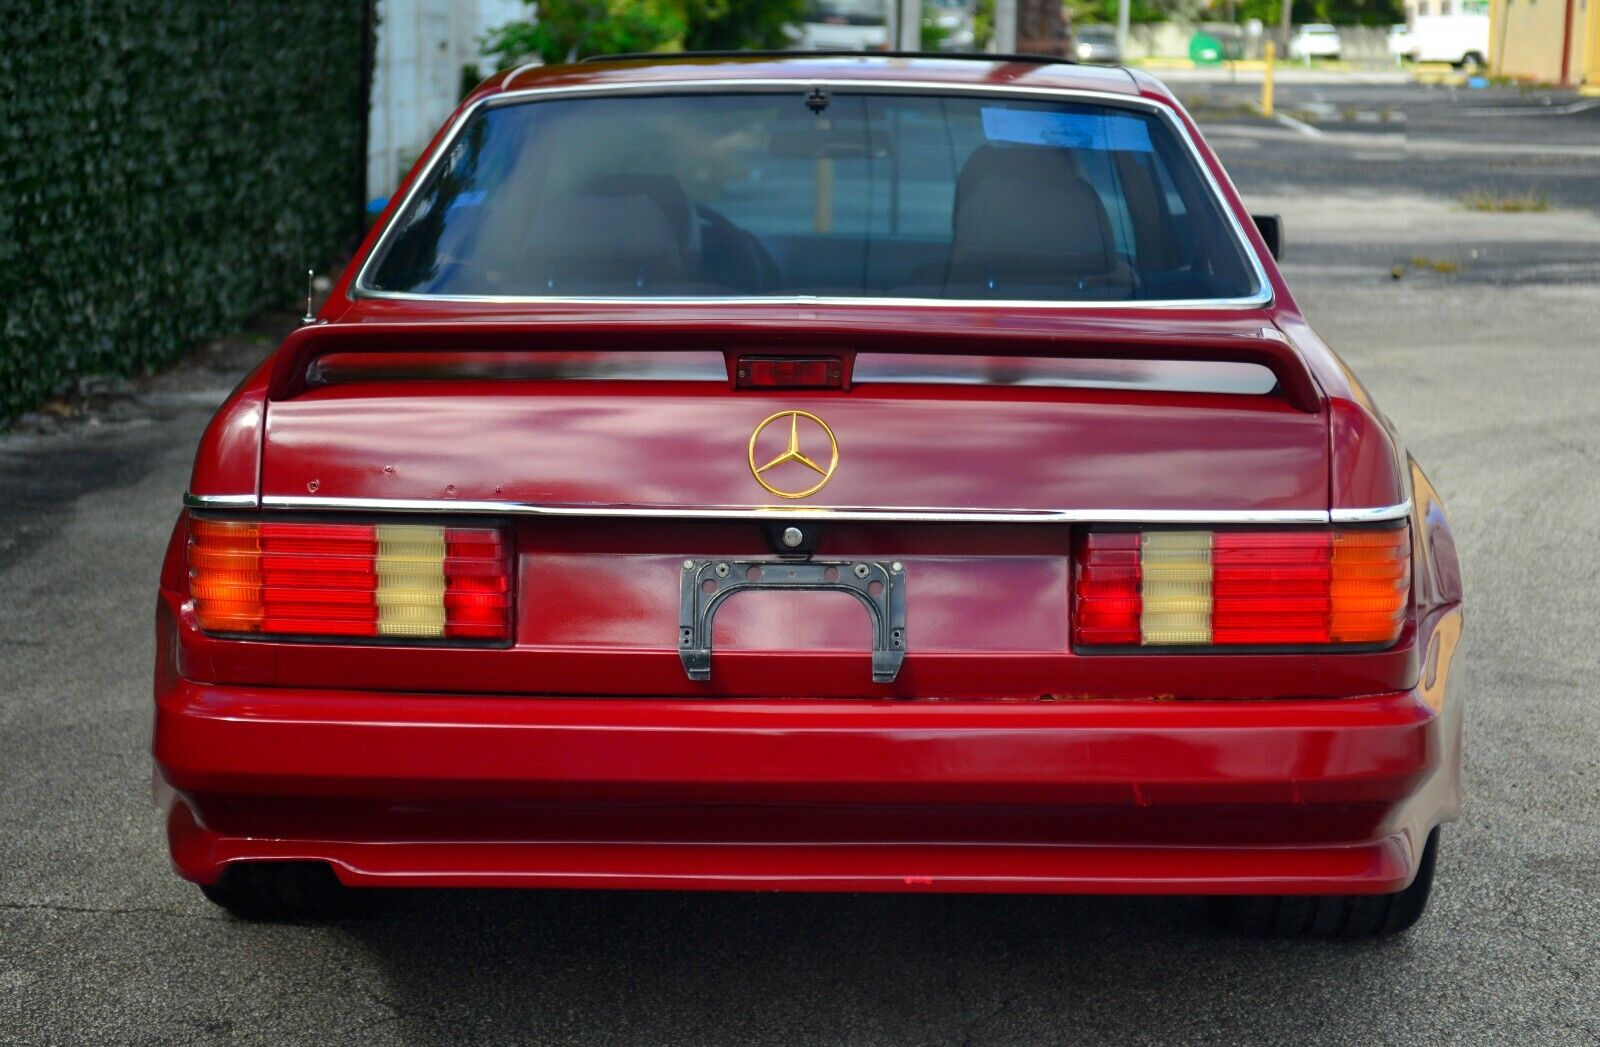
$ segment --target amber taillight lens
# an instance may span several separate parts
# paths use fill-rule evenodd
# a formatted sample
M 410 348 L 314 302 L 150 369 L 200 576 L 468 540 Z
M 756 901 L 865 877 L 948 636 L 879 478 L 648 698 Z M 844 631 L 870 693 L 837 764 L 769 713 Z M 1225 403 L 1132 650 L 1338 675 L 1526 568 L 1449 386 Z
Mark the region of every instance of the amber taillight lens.
M 1081 536 L 1075 557 L 1075 643 L 1080 646 L 1168 646 L 1201 647 L 1258 646 L 1392 645 L 1402 631 L 1410 589 L 1409 529 L 1401 528 L 1365 529 L 1089 531 Z
M 455 527 L 425 524 L 359 524 L 222 520 L 190 517 L 187 553 L 191 591 L 200 628 L 215 633 L 256 633 L 319 638 L 347 637 L 503 641 L 510 637 L 511 587 L 509 545 L 502 530 L 491 527 Z

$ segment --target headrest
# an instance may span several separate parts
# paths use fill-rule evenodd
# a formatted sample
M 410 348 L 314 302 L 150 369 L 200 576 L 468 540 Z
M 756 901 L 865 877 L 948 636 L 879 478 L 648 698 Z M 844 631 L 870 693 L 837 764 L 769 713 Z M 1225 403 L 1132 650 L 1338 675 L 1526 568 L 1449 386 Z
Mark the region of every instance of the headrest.
M 698 250 L 698 230 L 691 201 L 677 179 L 669 175 L 635 174 L 617 174 L 598 175 L 583 186 L 585 195 L 613 197 L 640 196 L 648 198 L 661 208 L 678 240 L 680 247 L 687 253 Z
M 1079 175 L 1069 150 L 1029 146 L 1002 147 L 986 145 L 973 152 L 958 179 L 951 261 L 951 279 L 960 282 L 987 281 L 1050 285 L 1103 276 L 1116 270 L 1119 264 L 1109 218 L 1097 191 Z
M 978 183 L 992 176 L 1009 174 L 1037 179 L 1042 183 L 1078 176 L 1077 163 L 1070 151 L 1064 148 L 1023 145 L 987 143 L 976 148 L 969 156 L 958 173 L 952 218 L 958 214 L 964 201 Z
M 531 273 L 553 288 L 574 282 L 625 283 L 643 288 L 653 282 L 678 279 L 683 265 L 679 241 L 663 208 L 649 196 L 584 194 L 556 198 L 545 203 L 535 215 L 523 243 Z

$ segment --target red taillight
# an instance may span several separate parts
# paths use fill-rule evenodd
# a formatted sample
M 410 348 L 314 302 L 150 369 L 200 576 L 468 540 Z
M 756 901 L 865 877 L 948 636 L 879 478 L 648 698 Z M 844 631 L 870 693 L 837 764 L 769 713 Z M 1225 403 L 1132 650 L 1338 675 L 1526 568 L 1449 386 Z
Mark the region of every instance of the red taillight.
M 335 637 L 347 636 L 416 639 L 506 640 L 510 634 L 511 585 L 508 545 L 498 528 L 461 528 L 416 524 L 341 524 L 267 521 L 255 522 L 190 518 L 188 549 L 190 584 L 199 626 L 210 632 Z
M 756 357 L 745 356 L 738 359 L 736 367 L 736 388 L 843 388 L 843 371 L 841 361 L 835 358 Z
M 1090 532 L 1084 536 L 1077 560 L 1076 579 L 1077 584 L 1076 631 L 1077 643 L 1089 645 L 1124 645 L 1140 643 L 1141 592 L 1140 533 L 1100 533 Z
M 498 639 L 506 636 L 509 605 L 509 587 L 505 564 L 505 551 L 500 534 L 497 530 L 450 528 L 445 531 L 446 553 L 444 568 L 449 585 L 444 594 L 448 636 Z
M 1082 646 L 1317 646 L 1338 644 L 1389 645 L 1399 639 L 1410 590 L 1409 530 L 1402 527 L 1383 529 L 1306 529 L 1271 531 L 1089 531 L 1081 537 L 1076 556 L 1075 642 Z

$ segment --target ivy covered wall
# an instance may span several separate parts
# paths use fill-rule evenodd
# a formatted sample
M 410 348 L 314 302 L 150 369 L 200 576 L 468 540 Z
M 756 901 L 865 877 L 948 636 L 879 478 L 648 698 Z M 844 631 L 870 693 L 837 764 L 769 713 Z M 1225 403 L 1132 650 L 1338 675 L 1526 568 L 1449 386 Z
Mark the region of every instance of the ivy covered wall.
M 366 76 L 371 30 L 365 0 L 324 2 L 249 0 L 64 0 L 0 8 L 0 176 L 0 426 L 80 374 L 142 374 L 181 355 L 200 341 L 229 332 L 264 308 L 286 305 L 303 289 L 306 267 L 325 268 L 360 230 L 365 151 Z

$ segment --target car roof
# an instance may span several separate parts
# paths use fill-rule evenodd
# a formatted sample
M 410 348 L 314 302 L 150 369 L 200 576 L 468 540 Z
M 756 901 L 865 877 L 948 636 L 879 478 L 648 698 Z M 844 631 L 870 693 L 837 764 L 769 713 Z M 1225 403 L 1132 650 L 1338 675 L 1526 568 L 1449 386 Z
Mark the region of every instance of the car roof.
M 610 86 L 699 81 L 820 80 L 874 84 L 911 83 L 948 85 L 953 88 L 1018 87 L 1101 92 L 1127 95 L 1154 94 L 1170 98 L 1163 89 L 1152 91 L 1148 78 L 1135 79 L 1127 70 L 1115 67 L 1071 65 L 1063 61 L 1028 56 L 930 55 L 784 52 L 780 53 L 655 55 L 622 56 L 593 59 L 574 65 L 534 65 L 518 68 L 485 85 L 493 92 L 584 86 Z

